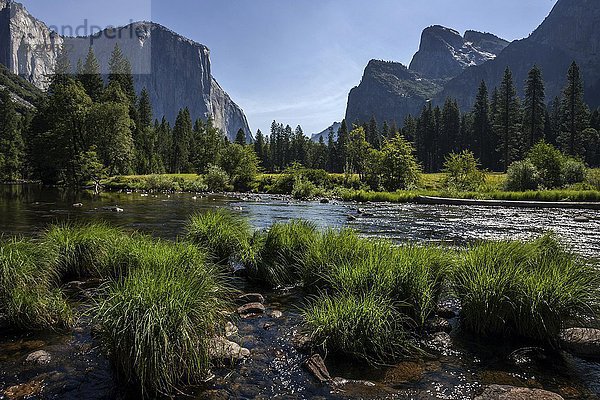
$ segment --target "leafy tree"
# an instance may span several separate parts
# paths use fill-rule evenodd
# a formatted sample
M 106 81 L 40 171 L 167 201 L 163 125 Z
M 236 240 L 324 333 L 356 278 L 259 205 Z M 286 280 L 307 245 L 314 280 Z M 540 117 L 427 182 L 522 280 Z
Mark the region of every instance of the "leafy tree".
M 539 172 L 535 166 L 531 161 L 526 159 L 526 160 L 519 161 L 512 163 L 507 172 L 507 177 L 504 186 L 505 190 L 514 191 L 520 191 L 537 190 L 540 184 Z
M 213 165 L 208 165 L 206 173 L 204 176 L 204 180 L 208 187 L 208 190 L 212 192 L 222 192 L 230 190 L 230 179 L 228 174 L 221 167 Z
M 479 162 L 471 151 L 466 150 L 460 153 L 452 153 L 446 156 L 444 167 L 444 171 L 447 175 L 445 183 L 447 189 L 459 191 L 477 191 L 479 187 L 485 183 L 485 174 L 479 168 Z
M 409 189 L 417 186 L 419 180 L 421 169 L 414 155 L 414 148 L 401 135 L 397 135 L 385 143 L 381 151 L 380 164 L 379 169 L 381 172 L 381 181 L 384 188 L 388 191 L 395 191 L 401 189 Z
M 225 148 L 221 157 L 220 167 L 228 174 L 235 189 L 243 191 L 250 189 L 252 183 L 258 172 L 258 159 L 255 153 L 251 147 L 245 146 L 235 143 L 233 143 Z
M 205 173 L 210 165 L 219 165 L 222 151 L 226 145 L 224 134 L 217 128 L 213 125 L 213 120 L 209 118 L 205 123 L 200 120 L 195 125 L 193 135 L 194 133 L 193 162 L 193 166 L 195 171 L 200 174 Z
M 363 127 L 359 127 L 352 130 L 349 135 L 348 152 L 348 168 L 345 172 L 352 174 L 357 173 L 361 180 L 364 178 L 365 166 L 366 157 L 371 146 L 366 139 L 365 132 Z
M 92 47 L 90 46 L 85 62 L 81 67 L 81 69 L 78 73 L 78 78 L 82 83 L 87 93 L 93 101 L 99 101 L 102 96 L 102 93 L 104 89 L 104 82 L 101 76 L 101 69 Z
M 563 183 L 562 174 L 562 168 L 565 161 L 565 157 L 560 151 L 550 144 L 543 141 L 540 141 L 532 147 L 527 156 L 527 159 L 534 165 L 538 172 L 541 184 L 548 189 L 560 187 Z
M 530 71 L 526 80 L 525 95 L 523 106 L 523 130 L 526 140 L 527 148 L 531 148 L 536 142 L 544 138 L 545 118 L 546 113 L 545 96 L 545 89 L 541 71 L 536 65 Z
M 96 150 L 96 146 L 91 146 L 89 150 L 78 154 L 75 161 L 76 178 L 76 182 L 79 186 L 83 186 L 91 181 L 94 185 L 94 193 L 97 194 L 100 192 L 101 180 L 107 177 L 107 171 L 97 154 Z
M 505 71 L 504 77 L 498 92 L 498 98 L 494 129 L 499 140 L 501 157 L 504 167 L 504 171 L 507 171 L 510 164 L 519 158 L 522 147 L 520 120 L 521 121 L 520 103 L 516 93 L 516 89 L 513 83 L 511 70 L 508 67 Z
M 573 156 L 581 156 L 585 151 L 582 145 L 582 132 L 589 127 L 589 110 L 584 101 L 584 94 L 583 83 L 579 67 L 574 61 L 568 71 L 567 81 L 567 85 L 564 90 L 561 104 L 562 130 L 559 136 L 558 142 L 562 150 Z
M 21 131 L 20 119 L 17 113 L 11 96 L 7 89 L 3 89 L 0 93 L 0 181 L 15 181 L 22 178 L 22 174 L 24 159 L 24 144 Z

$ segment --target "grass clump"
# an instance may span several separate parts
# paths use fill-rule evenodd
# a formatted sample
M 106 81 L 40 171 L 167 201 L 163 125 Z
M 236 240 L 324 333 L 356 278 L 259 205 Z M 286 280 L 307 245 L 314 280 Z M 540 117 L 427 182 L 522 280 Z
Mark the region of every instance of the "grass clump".
M 300 279 L 300 266 L 310 246 L 320 239 L 315 224 L 307 221 L 294 220 L 287 223 L 277 223 L 273 225 L 265 232 L 256 236 L 254 242 L 260 242 L 260 248 L 257 259 L 253 262 L 248 264 L 248 270 L 250 277 L 273 286 L 298 283 Z
M 72 325 L 73 321 L 72 311 L 60 290 L 55 287 L 58 281 L 58 275 L 51 262 L 47 248 L 37 243 L 14 239 L 0 244 L 0 324 L 5 324 L 14 328 L 26 330 L 37 330 L 61 328 L 66 328 Z
M 569 251 L 552 235 L 545 235 L 538 239 L 528 242 L 492 242 L 476 245 L 461 256 L 452 278 L 454 291 L 462 305 L 462 324 L 466 329 L 483 336 L 525 337 L 552 345 L 557 345 L 560 330 L 577 321 L 585 323 L 597 318 L 600 304 L 599 280 L 597 269 Z
M 214 262 L 221 264 L 226 264 L 233 258 L 244 259 L 251 250 L 250 244 L 251 234 L 251 229 L 247 220 L 225 209 L 216 209 L 192 216 L 186 226 L 186 239 L 206 250 Z
M 62 278 L 105 278 L 122 274 L 121 264 L 127 260 L 127 252 L 132 241 L 131 236 L 127 235 L 118 229 L 110 227 L 103 223 L 80 225 L 67 224 L 51 226 L 42 238 L 52 251 L 56 264 L 56 269 Z
M 351 295 L 323 296 L 319 297 L 303 311 L 303 315 L 307 331 L 315 342 L 329 352 L 352 356 L 373 363 L 383 363 L 395 360 L 411 351 L 410 337 L 404 327 L 405 316 L 398 311 L 398 307 L 387 298 L 382 298 L 372 294 L 353 294 Z
M 197 382 L 206 377 L 210 366 L 209 341 L 220 333 L 224 326 L 225 312 L 230 306 L 231 291 L 222 275 L 206 263 L 204 254 L 191 244 L 157 242 L 136 254 L 138 267 L 123 279 L 111 281 L 103 287 L 103 293 L 92 309 L 94 320 L 100 327 L 101 341 L 113 364 L 129 382 L 137 383 L 144 394 L 172 395 L 180 385 Z

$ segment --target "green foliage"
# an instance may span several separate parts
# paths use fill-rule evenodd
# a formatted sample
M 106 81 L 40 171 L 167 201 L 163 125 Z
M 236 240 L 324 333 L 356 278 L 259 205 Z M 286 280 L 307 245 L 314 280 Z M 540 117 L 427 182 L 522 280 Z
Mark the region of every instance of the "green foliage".
M 390 140 L 386 141 L 381 151 L 382 154 L 379 160 L 381 163 L 379 170 L 381 171 L 381 181 L 384 188 L 389 191 L 393 191 L 401 189 L 410 189 L 416 187 L 418 183 L 421 169 L 414 156 L 414 149 L 402 136 L 397 135 Z
M 251 147 L 235 143 L 226 147 L 222 152 L 220 166 L 229 176 L 233 185 L 235 190 L 246 191 L 250 189 L 254 180 L 258 174 L 258 158 Z
M 218 166 L 210 165 L 208 168 L 207 172 L 204 176 L 204 180 L 207 186 L 209 191 L 214 192 L 223 192 L 227 191 L 231 188 L 229 175 L 223 169 Z
M 523 146 L 521 130 L 521 123 L 522 119 L 520 102 L 513 82 L 512 73 L 507 66 L 504 77 L 499 89 L 497 98 L 496 113 L 494 117 L 494 130 L 499 140 L 499 150 L 504 167 L 504 171 L 507 171 L 510 164 L 520 158 Z
M 96 151 L 96 147 L 92 146 L 89 150 L 81 153 L 75 158 L 75 175 L 76 181 L 79 186 L 83 186 L 91 181 L 98 186 L 101 180 L 107 177 L 107 172 L 102 162 L 100 161 Z
M 309 200 L 317 197 L 323 194 L 325 192 L 321 189 L 320 189 L 313 183 L 309 180 L 301 178 L 296 178 L 292 189 L 291 194 L 294 199 L 301 200 Z
M 464 151 L 460 153 L 452 153 L 447 156 L 444 165 L 444 172 L 448 174 L 444 185 L 448 189 L 456 191 L 477 191 L 485 182 L 485 174 L 479 170 L 479 162 L 471 151 Z
M 540 179 L 538 170 L 532 162 L 528 160 L 513 162 L 508 170 L 504 188 L 508 191 L 521 191 L 536 190 L 539 186 L 541 181 Z
M 574 156 L 583 156 L 585 151 L 583 144 L 582 132 L 589 127 L 589 110 L 584 101 L 584 95 L 583 82 L 579 67 L 574 61 L 567 74 L 567 84 L 564 90 L 560 109 L 562 120 L 562 124 L 559 136 L 557 140 L 562 150 L 569 155 Z
M 585 181 L 587 185 L 589 185 L 593 190 L 600 191 L 600 169 L 591 169 L 587 171 L 587 172 Z
M 562 170 L 565 159 L 564 155 L 557 149 L 553 146 L 542 141 L 537 143 L 530 151 L 527 156 L 527 159 L 535 166 L 539 173 L 540 180 L 542 185 L 547 188 L 554 188 L 561 187 L 563 184 Z
M 11 96 L 7 89 L 3 89 L 0 93 L 0 181 L 7 181 L 12 182 L 22 178 L 23 174 L 24 154 L 24 144 L 21 132 L 20 119 L 17 113 Z
M 384 363 L 397 360 L 411 351 L 410 337 L 403 325 L 405 318 L 398 310 L 395 304 L 386 298 L 380 298 L 375 295 L 352 294 L 331 297 L 325 296 L 317 298 L 303 312 L 306 328 L 312 339 L 329 352 L 346 354 L 371 363 Z
M 186 239 L 195 244 L 201 248 L 206 250 L 214 262 L 227 265 L 230 260 L 235 259 L 243 259 L 245 255 L 250 249 L 250 243 L 251 233 L 250 226 L 245 219 L 224 209 L 216 209 L 192 216 L 186 225 Z
M 472 247 L 460 257 L 452 278 L 454 292 L 462 304 L 462 323 L 465 328 L 477 334 L 487 336 L 519 336 L 557 345 L 559 331 L 569 323 L 597 318 L 600 298 L 598 277 L 595 267 L 569 252 L 550 234 L 530 242 L 495 242 L 483 243 Z
M 95 303 L 91 311 L 94 321 L 100 328 L 100 341 L 115 367 L 129 382 L 139 385 L 143 395 L 173 395 L 182 384 L 193 384 L 207 378 L 211 364 L 209 351 L 211 339 L 222 333 L 225 321 L 225 313 L 230 307 L 231 290 L 220 273 L 206 264 L 204 255 L 191 245 L 158 242 L 135 254 L 138 266 L 123 279 L 112 281 L 103 286 L 100 298 Z
M 37 330 L 67 328 L 73 323 L 73 314 L 62 293 L 55 287 L 58 280 L 58 274 L 52 263 L 52 250 L 39 244 L 23 240 L 8 240 L 0 243 L 0 323 L 19 329 L 30 330 Z
M 568 158 L 563 163 L 561 172 L 563 180 L 566 185 L 571 185 L 579 183 L 584 182 L 586 178 L 587 169 L 584 163 L 576 159 Z

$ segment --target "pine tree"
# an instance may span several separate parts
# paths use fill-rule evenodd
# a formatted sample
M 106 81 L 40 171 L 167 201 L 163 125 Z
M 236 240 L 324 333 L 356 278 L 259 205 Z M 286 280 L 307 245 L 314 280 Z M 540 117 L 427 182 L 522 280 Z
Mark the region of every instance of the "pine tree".
M 118 82 L 122 89 L 129 99 L 131 105 L 136 104 L 136 97 L 130 61 L 123 54 L 118 44 L 115 44 L 109 63 L 109 73 L 108 80 L 109 84 L 113 82 Z
M 561 107 L 561 101 L 559 97 L 556 97 L 551 103 L 549 107 L 548 114 L 549 114 L 548 125 L 546 136 L 546 141 L 550 144 L 557 146 L 558 144 L 558 137 L 560 136 L 562 120 Z
M 346 171 L 348 164 L 348 157 L 349 135 L 348 127 L 344 118 L 338 131 L 338 135 L 336 145 L 336 151 L 337 157 L 336 161 L 335 172 L 342 173 Z
M 246 135 L 243 129 L 241 127 L 237 133 L 234 142 L 235 143 L 242 145 L 246 145 Z
M 90 46 L 88 54 L 80 72 L 78 70 L 79 79 L 82 83 L 87 93 L 95 102 L 99 101 L 102 96 L 102 93 L 104 89 L 104 83 L 101 75 L 100 66 L 91 46 Z
M 155 149 L 157 144 L 156 132 L 152 126 L 153 115 L 152 114 L 152 107 L 148 91 L 144 88 L 141 93 L 137 106 L 137 112 L 138 120 L 135 131 L 134 140 L 136 156 L 136 169 L 138 173 L 143 174 L 156 173 L 162 169 L 162 163 L 157 156 Z
M 365 130 L 366 138 L 367 142 L 374 148 L 379 149 L 381 146 L 381 136 L 378 129 L 378 124 L 374 116 L 372 116 Z
M 513 81 L 511 72 L 508 67 L 505 71 L 504 77 L 498 92 L 498 101 L 494 129 L 497 135 L 499 142 L 501 155 L 504 171 L 507 171 L 510 164 L 518 159 L 522 148 L 522 143 L 520 129 L 521 113 L 520 108 L 520 104 Z
M 327 171 L 331 172 L 335 172 L 337 164 L 337 160 L 338 158 L 334 131 L 333 127 L 330 127 L 328 132 L 327 149 Z
M 11 96 L 7 89 L 3 89 L 0 94 L 0 181 L 15 181 L 22 178 L 22 173 L 24 157 L 24 145 L 21 133 L 20 119 L 17 113 Z
M 253 144 L 253 147 L 256 154 L 263 168 L 266 168 L 265 151 L 265 138 L 263 134 L 259 128 L 256 133 L 255 140 Z
M 402 136 L 408 141 L 413 143 L 415 142 L 417 127 L 417 122 L 413 116 L 409 114 L 405 117 L 404 124 L 402 131 Z
M 49 87 L 48 94 L 52 95 L 55 91 L 57 86 L 67 84 L 72 78 L 72 68 L 69 57 L 67 49 L 62 46 L 58 53 L 56 63 L 54 69 L 54 73 L 51 78 Z
M 527 150 L 540 140 L 544 139 L 545 117 L 546 112 L 545 99 L 545 89 L 541 71 L 536 65 L 530 71 L 526 82 L 523 112 L 523 133 L 526 139 Z
M 473 128 L 471 142 L 471 149 L 477 158 L 481 160 L 483 166 L 487 168 L 491 168 L 495 167 L 496 152 L 497 146 L 496 136 L 493 133 L 493 129 L 490 114 L 490 106 L 488 98 L 488 90 L 484 80 L 479 87 L 473 111 Z
M 171 169 L 173 173 L 182 173 L 190 171 L 190 144 L 192 137 L 193 129 L 189 109 L 185 108 L 178 113 L 173 131 L 173 144 Z
M 461 139 L 461 117 L 459 108 L 456 101 L 449 98 L 447 98 L 443 107 L 441 120 L 440 143 L 440 156 L 442 159 L 446 155 L 452 152 L 458 152 L 462 146 Z
M 570 155 L 576 156 L 582 154 L 581 144 L 582 132 L 589 127 L 589 110 L 584 101 L 584 94 L 583 83 L 579 67 L 574 61 L 568 71 L 567 84 L 564 90 L 561 106 L 562 128 L 558 141 L 561 148 Z

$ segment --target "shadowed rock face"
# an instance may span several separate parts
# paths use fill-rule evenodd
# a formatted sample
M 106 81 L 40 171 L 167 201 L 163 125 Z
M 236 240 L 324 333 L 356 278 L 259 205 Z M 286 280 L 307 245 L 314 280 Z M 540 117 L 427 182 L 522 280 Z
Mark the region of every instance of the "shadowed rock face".
M 103 69 L 103 74 L 107 73 L 108 61 L 116 42 L 131 62 L 135 86 L 139 93 L 144 87 L 149 91 L 155 117 L 160 119 L 163 115 L 173 124 L 180 108 L 187 106 L 193 118 L 213 118 L 215 124 L 233 140 L 241 127 L 251 140 L 251 133 L 244 113 L 231 99 L 211 75 L 210 50 L 205 46 L 185 38 L 158 24 L 147 22 L 139 22 L 89 37 L 62 37 L 50 31 L 44 23 L 32 17 L 22 5 L 6 0 L 0 0 L 0 62 L 8 67 L 10 71 L 23 77 L 43 89 L 47 88 L 49 75 L 53 73 L 58 51 L 64 43 L 74 67 L 79 59 L 84 60 L 91 45 Z
M 567 70 L 572 62 L 576 61 L 580 66 L 583 76 L 587 100 L 590 106 L 595 107 L 600 105 L 600 70 L 597 66 L 600 62 L 600 2 L 596 0 L 559 0 L 548 17 L 529 37 L 512 43 L 496 58 L 480 66 L 468 69 L 445 85 L 445 90 L 437 97 L 439 101 L 448 96 L 457 98 L 462 109 L 470 108 L 474 102 L 478 85 L 483 79 L 490 89 L 499 85 L 506 67 L 510 67 L 520 95 L 523 96 L 523 84 L 531 67 L 536 64 L 541 68 L 546 86 L 547 102 L 560 94 L 565 85 Z
M 474 31 L 467 31 L 464 37 L 454 30 L 437 25 L 428 28 L 423 31 L 419 50 L 414 56 L 409 68 L 431 79 L 445 79 L 454 77 L 461 73 L 467 67 L 480 65 L 494 58 L 510 43 L 493 35 Z

